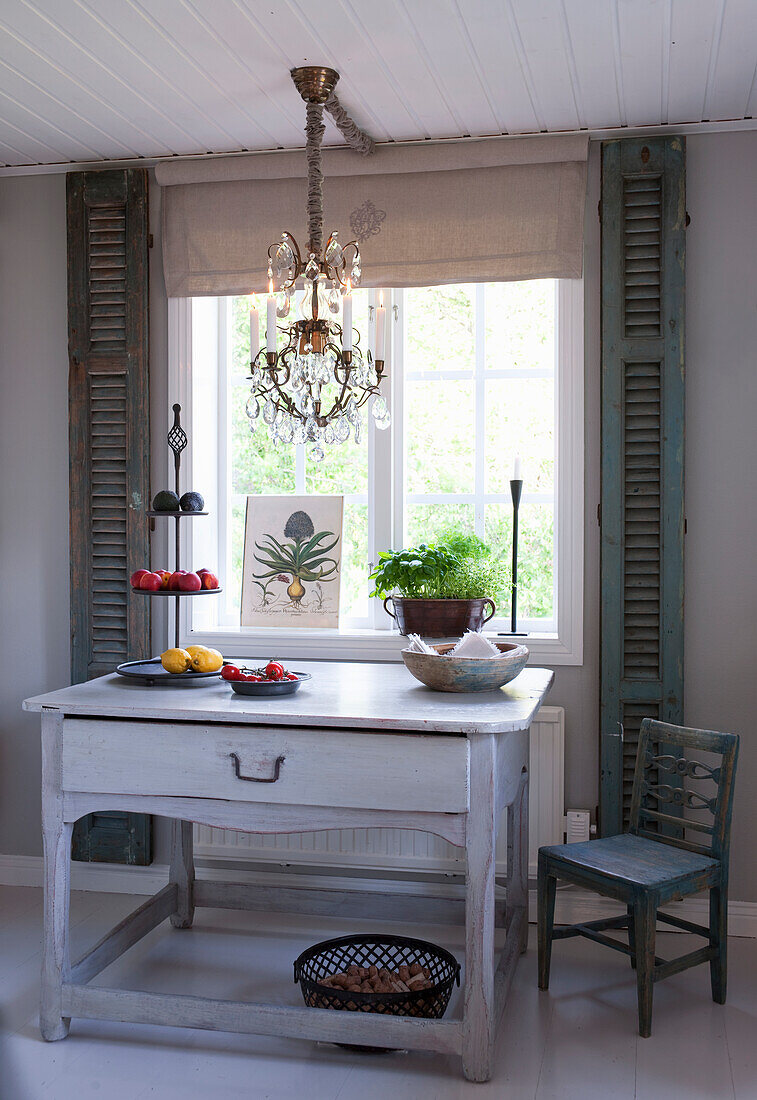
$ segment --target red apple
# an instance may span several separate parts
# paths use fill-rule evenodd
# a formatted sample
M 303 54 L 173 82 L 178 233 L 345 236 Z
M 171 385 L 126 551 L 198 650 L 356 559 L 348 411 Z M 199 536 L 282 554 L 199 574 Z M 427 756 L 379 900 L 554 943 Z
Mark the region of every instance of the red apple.
M 171 575 L 171 572 L 166 570 L 154 570 L 161 579 L 161 586 L 163 589 L 167 589 Z
M 140 583 L 143 576 L 147 575 L 151 571 L 144 569 L 140 569 L 131 574 L 130 581 L 131 586 L 136 589 L 140 588 Z
M 158 573 L 148 572 L 141 578 L 139 586 L 141 590 L 156 591 L 162 587 L 162 579 Z
M 195 591 L 199 591 L 202 587 L 202 582 L 200 578 L 196 573 L 190 572 L 185 572 L 179 577 L 178 584 L 179 590 L 188 592 Z
M 201 575 L 202 587 L 205 589 L 213 590 L 219 587 L 218 577 L 209 571 L 204 571 Z
M 178 590 L 179 586 L 178 580 L 182 576 L 187 572 L 183 570 L 176 570 L 170 577 L 167 586 L 169 590 Z

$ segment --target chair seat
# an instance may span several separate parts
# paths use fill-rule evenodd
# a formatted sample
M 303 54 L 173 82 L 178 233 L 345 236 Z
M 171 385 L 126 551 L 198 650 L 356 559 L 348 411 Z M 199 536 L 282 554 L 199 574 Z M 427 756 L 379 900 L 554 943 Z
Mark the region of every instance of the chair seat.
M 581 843 L 547 846 L 540 848 L 540 854 L 544 853 L 548 858 L 562 862 L 572 868 L 592 871 L 618 881 L 649 888 L 668 885 L 674 881 L 705 872 L 718 872 L 720 865 L 716 859 L 632 834 L 620 834 L 614 836 Z

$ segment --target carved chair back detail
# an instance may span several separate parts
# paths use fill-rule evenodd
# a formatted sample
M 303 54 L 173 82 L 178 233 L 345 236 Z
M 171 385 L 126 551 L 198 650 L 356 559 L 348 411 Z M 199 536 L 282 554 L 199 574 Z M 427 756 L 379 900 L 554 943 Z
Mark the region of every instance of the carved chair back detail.
M 630 813 L 630 832 L 715 858 L 727 864 L 737 739 L 731 735 L 711 731 L 691 730 L 646 718 L 641 724 Z M 720 755 L 720 764 L 714 765 L 692 758 L 692 752 Z M 689 840 L 685 834 L 690 830 L 702 835 L 701 843 Z M 684 816 L 686 810 L 696 812 L 696 816 Z M 674 813 L 665 812 L 664 806 L 672 806 Z M 701 820 L 706 813 L 710 820 Z M 703 789 L 692 789 L 693 784 Z

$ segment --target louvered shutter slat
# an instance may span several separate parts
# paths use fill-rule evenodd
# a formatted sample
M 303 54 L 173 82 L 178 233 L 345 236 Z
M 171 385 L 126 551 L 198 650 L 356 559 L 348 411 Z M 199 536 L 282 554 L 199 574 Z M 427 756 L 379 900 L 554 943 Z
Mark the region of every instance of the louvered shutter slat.
M 622 830 L 628 822 L 639 727 L 644 717 L 682 722 L 683 508 L 683 371 L 684 149 L 678 137 L 649 141 L 630 139 L 603 146 L 602 217 L 602 395 L 601 730 L 601 827 L 605 836 Z
M 148 278 L 147 249 L 147 176 L 143 170 L 70 173 L 67 180 L 69 291 L 72 677 L 75 683 L 110 671 L 122 661 L 150 656 L 149 600 L 132 598 L 128 585 L 129 573 L 149 563 L 149 533 L 145 510 L 149 497 Z M 73 858 L 128 863 L 151 862 L 150 817 L 115 812 L 90 815 L 75 825 Z

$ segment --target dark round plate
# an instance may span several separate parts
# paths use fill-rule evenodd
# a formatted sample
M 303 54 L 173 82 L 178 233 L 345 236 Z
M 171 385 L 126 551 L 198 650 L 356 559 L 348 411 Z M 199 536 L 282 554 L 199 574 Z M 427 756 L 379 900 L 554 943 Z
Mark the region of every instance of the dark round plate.
M 304 681 L 311 679 L 311 674 L 302 673 L 292 670 L 299 678 L 295 681 L 286 680 L 280 681 L 264 681 L 258 682 L 226 681 L 236 694 L 250 696 L 264 696 L 268 697 L 289 695 L 295 693 Z
M 205 516 L 209 514 L 207 511 L 188 511 L 181 510 L 159 511 L 150 509 L 146 511 L 145 516 L 157 518 L 161 517 L 184 518 L 190 518 L 198 516 Z
M 127 662 L 117 666 L 116 672 L 123 677 L 146 686 L 194 687 L 208 685 L 212 680 L 220 678 L 220 671 L 203 673 L 192 671 L 176 674 L 167 672 L 162 666 L 160 656 L 147 660 Z
M 216 594 L 223 591 L 222 586 L 215 589 L 203 589 L 191 591 L 162 589 L 156 590 L 145 590 L 131 587 L 131 592 L 148 596 L 183 597 Z

